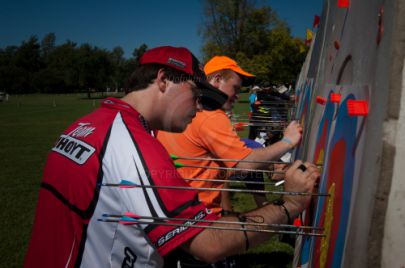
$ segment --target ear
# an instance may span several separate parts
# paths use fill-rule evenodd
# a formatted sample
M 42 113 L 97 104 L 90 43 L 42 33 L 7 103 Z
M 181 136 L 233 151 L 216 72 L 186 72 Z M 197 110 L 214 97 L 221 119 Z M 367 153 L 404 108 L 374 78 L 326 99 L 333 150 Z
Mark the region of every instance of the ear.
M 166 74 L 163 68 L 161 69 L 159 69 L 155 82 L 157 83 L 158 87 L 161 92 L 165 92 L 167 85 L 168 80 L 167 79 Z
M 213 86 L 218 88 L 222 79 L 222 78 L 221 74 L 218 73 L 216 74 L 211 78 L 210 82 Z

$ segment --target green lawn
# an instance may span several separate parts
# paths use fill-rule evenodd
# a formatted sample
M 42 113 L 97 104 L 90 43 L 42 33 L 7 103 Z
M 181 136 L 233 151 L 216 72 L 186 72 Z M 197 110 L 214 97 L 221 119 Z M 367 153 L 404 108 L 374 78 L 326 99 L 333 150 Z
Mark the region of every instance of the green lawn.
M 2 237 L 0 245 L 0 267 L 22 267 L 23 260 L 30 235 L 40 182 L 44 165 L 48 152 L 62 131 L 71 123 L 80 116 L 85 114 L 94 109 L 100 101 L 83 99 L 85 95 L 26 95 L 24 96 L 11 96 L 7 102 L 0 103 L 0 158 L 1 166 L 0 181 L 1 185 L 0 189 L 1 217 L 0 226 Z
M 102 99 L 87 99 L 85 94 L 73 94 L 71 95 L 35 95 L 11 96 L 7 102 L 0 102 L 0 161 L 1 165 L 0 180 L 0 202 L 1 206 L 0 213 L 1 218 L 0 225 L 1 234 L 0 253 L 0 267 L 22 267 L 24 256 L 30 235 L 42 172 L 48 152 L 62 131 L 70 124 L 81 116 L 95 109 Z M 285 263 L 290 261 L 293 250 L 289 245 L 280 243 L 275 238 L 268 243 L 256 249 L 249 251 L 249 254 L 243 256 L 243 261 L 250 264 L 250 267 L 285 267 Z M 252 197 L 245 195 L 233 195 L 236 209 L 241 210 L 254 208 Z M 248 95 L 243 93 L 241 97 L 242 103 L 237 104 L 235 108 L 239 113 L 248 111 L 246 100 Z M 246 130 L 240 135 L 247 136 Z M 267 262 L 273 264 L 268 266 Z

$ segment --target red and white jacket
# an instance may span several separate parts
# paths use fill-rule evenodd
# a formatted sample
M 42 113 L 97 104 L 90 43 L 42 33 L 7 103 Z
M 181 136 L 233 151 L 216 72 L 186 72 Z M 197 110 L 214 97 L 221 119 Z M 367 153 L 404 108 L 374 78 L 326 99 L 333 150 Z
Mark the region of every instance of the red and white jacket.
M 188 186 L 176 170 L 166 150 L 143 126 L 140 114 L 126 103 L 114 98 L 107 98 L 99 109 L 73 123 L 59 138 L 49 155 L 44 172 L 32 235 L 25 261 L 25 267 L 160 267 L 163 263 L 163 256 L 200 232 L 202 228 L 193 228 L 147 224 L 123 225 L 116 222 L 99 222 L 103 214 L 120 214 L 131 212 L 142 216 L 163 217 L 175 217 L 193 219 L 217 219 L 199 201 L 195 191 L 136 187 L 125 189 L 117 187 L 103 187 L 101 183 L 119 183 L 124 179 L 141 185 Z

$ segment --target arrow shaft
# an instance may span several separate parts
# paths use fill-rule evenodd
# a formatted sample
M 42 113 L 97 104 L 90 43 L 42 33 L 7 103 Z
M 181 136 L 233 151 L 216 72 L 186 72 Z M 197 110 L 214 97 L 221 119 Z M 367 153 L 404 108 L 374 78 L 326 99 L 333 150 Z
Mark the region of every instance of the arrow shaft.
M 285 174 L 285 172 L 283 171 L 274 171 L 264 170 L 248 169 L 238 168 L 220 167 L 201 166 L 195 165 L 188 165 L 180 164 L 182 165 L 178 167 L 198 168 L 212 169 L 221 170 L 232 171 L 236 171 L 255 172 L 262 172 L 272 174 Z
M 200 157 L 194 157 L 178 156 L 173 157 L 176 159 L 193 160 L 201 161 L 208 160 L 222 162 L 239 162 L 254 163 L 273 164 L 291 164 L 290 162 L 274 161 L 264 161 L 252 160 L 234 159 L 226 159 L 218 158 Z
M 242 127 L 250 126 L 254 126 L 261 127 L 271 128 L 273 126 L 267 125 L 269 124 L 259 123 L 251 123 L 245 122 L 247 123 L 243 123 Z M 283 132 L 284 130 L 285 129 L 280 129 L 276 128 L 278 129 L 271 129 L 271 131 Z M 235 123 L 235 121 L 233 125 L 237 125 L 239 123 Z
M 277 182 L 265 182 L 251 181 L 239 180 L 227 179 L 223 180 L 219 179 L 211 179 L 193 178 L 183 178 L 184 180 L 191 181 L 199 181 L 212 182 L 227 183 L 225 182 L 234 183 L 239 183 L 252 184 L 269 185 L 273 185 L 273 186 L 277 184 Z
M 284 105 L 292 107 L 295 107 L 295 104 L 293 102 L 287 101 L 260 101 L 260 104 L 271 104 L 280 105 Z
M 232 115 L 231 118 L 233 117 L 238 118 L 242 117 L 251 118 L 263 118 L 268 119 L 273 118 L 277 118 L 279 117 L 275 117 L 263 115 L 250 115 L 252 116 L 244 115 Z
M 165 185 L 167 186 L 159 185 L 131 185 L 108 183 L 104 183 L 100 185 L 102 186 L 113 187 L 144 188 L 162 189 L 183 190 L 209 191 L 231 192 L 242 193 L 260 193 L 265 194 L 286 195 L 290 195 L 297 196 L 295 195 L 314 196 L 329 196 L 329 194 L 317 193 L 295 192 L 276 191 L 270 190 L 253 190 L 239 189 L 217 188 L 200 187 L 182 186 L 175 186 Z
M 231 121 L 238 121 L 238 122 L 242 121 L 259 122 L 274 123 L 278 123 L 282 124 L 286 123 L 286 120 L 280 120 L 279 118 L 276 120 L 269 120 L 264 118 L 260 119 L 259 118 L 257 119 L 245 117 L 240 117 L 238 118 L 231 118 Z
M 163 221 L 186 221 L 206 223 L 232 224 L 235 225 L 246 225 L 263 227 L 272 228 L 278 228 L 301 229 L 323 230 L 324 229 L 320 227 L 304 226 L 299 226 L 284 224 L 272 224 L 257 222 L 251 222 L 245 221 L 247 222 L 234 221 L 212 220 L 205 220 L 201 219 L 199 220 L 187 218 L 171 218 L 169 217 L 165 218 L 161 217 L 143 216 L 136 215 L 132 216 L 124 215 L 112 214 L 108 214 L 104 216 L 106 217 L 115 218 L 120 218 L 124 216 L 134 218 L 135 220 L 140 219 L 156 220 Z M 256 216 L 251 216 L 254 217 L 258 217 Z
M 137 220 L 133 222 L 136 224 L 159 225 L 168 226 L 172 226 L 187 227 L 196 228 L 215 229 L 220 230 L 241 231 L 256 232 L 276 234 L 287 234 L 296 235 L 313 236 L 322 237 L 326 235 L 322 234 L 316 233 L 311 233 L 296 231 L 273 230 L 263 229 L 240 228 L 234 227 L 213 226 L 199 225 L 178 224 L 174 223 L 157 222 L 141 221 Z M 116 219 L 99 219 L 99 221 L 104 222 L 120 222 L 120 220 Z M 189 221 L 193 221 L 195 220 L 191 220 Z

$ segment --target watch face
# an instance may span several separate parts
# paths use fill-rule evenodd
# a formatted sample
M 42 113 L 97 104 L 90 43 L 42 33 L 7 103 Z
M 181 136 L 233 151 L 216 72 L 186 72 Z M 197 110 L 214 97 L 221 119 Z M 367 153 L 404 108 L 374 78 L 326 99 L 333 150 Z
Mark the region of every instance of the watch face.
M 285 202 L 284 200 L 280 198 L 281 199 L 277 199 L 273 201 L 273 204 L 278 206 L 282 206 Z

